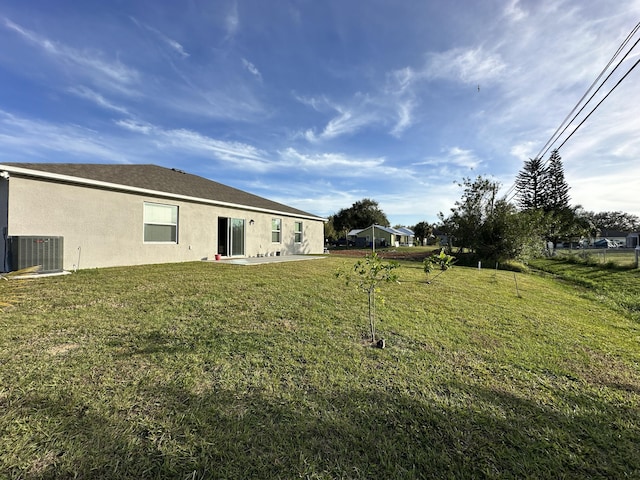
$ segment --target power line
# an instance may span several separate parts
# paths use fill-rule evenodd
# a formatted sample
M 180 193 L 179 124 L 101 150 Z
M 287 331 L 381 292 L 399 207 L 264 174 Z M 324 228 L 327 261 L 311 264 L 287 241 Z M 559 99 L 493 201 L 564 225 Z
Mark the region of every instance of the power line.
M 614 54 L 600 73 L 580 99 L 558 127 L 554 133 L 545 144 L 535 158 L 540 158 L 546 154 L 553 144 L 566 129 L 571 122 L 569 122 L 562 132 L 558 133 L 564 124 L 568 121 L 569 117 L 573 114 L 589 93 L 599 81 L 636 32 L 640 29 L 640 21 L 631 31 L 620 45 Z M 571 121 L 585 108 L 588 103 L 620 65 L 638 43 L 639 38 L 623 58 L 610 73 L 581 109 L 574 117 Z
M 554 142 L 558 140 L 563 133 L 568 129 L 571 124 L 580 114 L 586 108 L 589 103 L 595 96 L 615 72 L 618 68 L 640 41 L 640 37 L 618 63 L 605 79 L 598 87 L 580 109 L 567 124 L 554 141 Z M 546 149 L 541 153 L 539 153 L 536 157 L 540 158 L 544 156 L 552 146 L 554 144 L 547 142 L 547 145 L 545 145 Z M 628 75 L 629 71 L 635 68 L 635 64 L 624 76 Z M 571 113 L 576 109 L 577 105 L 575 106 Z M 587 92 L 582 98 L 583 98 L 587 95 L 588 91 Z
M 576 127 L 571 133 L 561 144 L 557 149 L 558 151 L 564 145 L 591 115 L 604 101 L 620 84 L 631 72 L 640 62 L 639 58 L 634 64 L 625 74 L 598 103 L 580 123 Z
M 547 153 L 566 131 L 574 120 L 578 117 L 613 74 L 640 42 L 640 38 L 631 46 L 623 57 L 600 84 L 585 103 L 584 100 L 599 82 L 606 72 L 629 43 L 640 28 L 640 21 L 635 26 L 619 46 L 616 51 L 603 69 L 587 90 L 569 113 L 564 119 L 549 139 L 534 158 L 541 158 Z M 640 58 L 620 79 L 565 139 L 555 150 L 559 150 L 576 132 L 605 100 L 631 72 L 640 62 Z M 516 180 L 504 195 L 509 203 L 518 195 L 517 181 Z M 579 111 L 574 116 L 574 113 L 580 107 Z M 544 161 L 543 166 L 547 163 Z M 580 106 L 584 101 L 584 105 Z

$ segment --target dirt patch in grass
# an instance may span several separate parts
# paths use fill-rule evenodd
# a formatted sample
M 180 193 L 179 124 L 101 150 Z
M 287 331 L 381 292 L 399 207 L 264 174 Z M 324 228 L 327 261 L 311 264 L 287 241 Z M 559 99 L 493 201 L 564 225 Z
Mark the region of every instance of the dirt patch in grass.
M 401 250 L 393 250 L 395 249 L 385 250 L 375 250 L 381 258 L 389 260 L 408 261 L 416 261 L 421 262 L 425 258 L 433 254 L 433 250 L 419 250 L 415 251 Z M 360 258 L 372 253 L 372 249 L 357 249 L 334 250 L 330 251 L 331 255 Z
M 63 355 L 79 347 L 79 345 L 74 343 L 67 343 L 58 345 L 48 348 L 47 353 L 53 356 L 58 356 Z

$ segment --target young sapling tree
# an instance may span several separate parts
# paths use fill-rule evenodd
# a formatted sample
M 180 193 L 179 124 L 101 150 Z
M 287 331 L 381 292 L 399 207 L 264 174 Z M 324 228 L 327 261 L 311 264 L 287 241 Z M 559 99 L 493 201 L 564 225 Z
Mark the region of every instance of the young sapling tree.
M 383 262 L 376 252 L 366 255 L 364 259 L 358 260 L 354 265 L 352 271 L 345 275 L 347 285 L 355 285 L 358 290 L 367 294 L 368 298 L 368 313 L 370 328 L 371 342 L 376 344 L 376 293 L 379 292 L 379 285 L 383 283 L 397 282 L 398 278 L 394 270 L 400 266 L 397 262 Z M 343 276 L 343 272 L 338 272 L 336 276 Z
M 449 255 L 444 252 L 444 249 L 441 249 L 439 254 L 430 255 L 423 260 L 424 271 L 427 276 L 427 283 L 429 284 L 434 279 L 445 271 L 452 267 L 456 260 L 454 256 Z M 441 271 L 430 280 L 429 277 L 431 273 L 434 269 L 438 269 Z

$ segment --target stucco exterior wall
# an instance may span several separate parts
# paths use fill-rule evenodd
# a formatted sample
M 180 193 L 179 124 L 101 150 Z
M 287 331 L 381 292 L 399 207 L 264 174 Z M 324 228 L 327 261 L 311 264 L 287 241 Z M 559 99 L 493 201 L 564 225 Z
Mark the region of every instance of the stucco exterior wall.
M 298 219 L 290 216 L 218 206 L 209 204 L 68 184 L 16 176 L 9 178 L 8 199 L 8 236 L 29 235 L 64 236 L 64 269 L 86 268 L 194 261 L 214 258 L 218 248 L 218 217 L 240 218 L 245 220 L 245 257 L 278 252 L 285 255 L 299 253 L 312 254 L 323 253 L 323 221 L 304 218 Z M 161 244 L 144 242 L 144 201 L 178 206 L 178 243 Z M 271 218 L 282 218 L 282 241 L 278 245 L 271 242 Z M 295 220 L 303 222 L 303 242 L 294 244 L 294 224 Z

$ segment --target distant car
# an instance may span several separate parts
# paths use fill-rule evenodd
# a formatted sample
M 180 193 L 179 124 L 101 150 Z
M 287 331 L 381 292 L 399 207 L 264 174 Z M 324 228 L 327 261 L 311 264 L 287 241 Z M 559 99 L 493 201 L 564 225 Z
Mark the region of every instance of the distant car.
M 334 242 L 334 246 L 347 246 L 351 247 L 355 246 L 355 242 L 351 241 L 353 240 L 348 240 L 348 242 L 345 238 L 341 238 Z
M 602 238 L 594 242 L 593 245 L 594 248 L 617 248 L 618 244 L 617 243 L 606 238 Z

